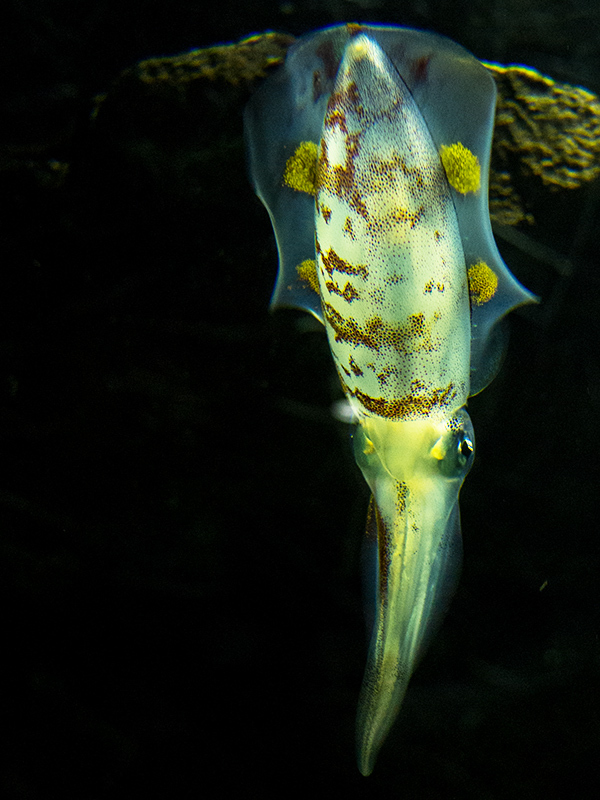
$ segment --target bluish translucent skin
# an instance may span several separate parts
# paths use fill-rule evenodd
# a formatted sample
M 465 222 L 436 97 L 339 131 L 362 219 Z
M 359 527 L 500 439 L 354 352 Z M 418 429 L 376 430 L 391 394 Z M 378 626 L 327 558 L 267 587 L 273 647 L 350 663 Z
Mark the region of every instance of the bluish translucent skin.
M 461 47 L 437 35 L 394 27 L 337 26 L 303 37 L 290 49 L 284 67 L 264 84 L 249 103 L 245 117 L 250 169 L 257 193 L 269 211 L 277 241 L 280 265 L 272 306 L 294 306 L 311 312 L 325 325 L 334 362 L 357 423 L 354 440 L 357 462 L 372 492 L 367 531 L 374 565 L 373 631 L 357 718 L 357 753 L 359 769 L 367 776 L 399 709 L 411 675 L 447 604 L 460 570 L 461 547 L 458 495 L 474 456 L 474 434 L 465 406 L 468 397 L 480 391 L 494 376 L 502 354 L 498 323 L 510 309 L 533 299 L 503 263 L 492 236 L 487 203 L 489 163 L 495 104 L 495 84 L 482 65 Z M 463 192 L 447 180 L 439 154 L 442 148 L 460 143 L 482 168 L 479 186 Z M 314 172 L 314 190 L 297 190 L 282 180 L 287 163 L 302 142 L 312 142 L 319 159 Z M 497 285 L 469 305 L 468 268 L 483 262 Z M 314 263 L 314 281 L 308 281 L 298 265 Z

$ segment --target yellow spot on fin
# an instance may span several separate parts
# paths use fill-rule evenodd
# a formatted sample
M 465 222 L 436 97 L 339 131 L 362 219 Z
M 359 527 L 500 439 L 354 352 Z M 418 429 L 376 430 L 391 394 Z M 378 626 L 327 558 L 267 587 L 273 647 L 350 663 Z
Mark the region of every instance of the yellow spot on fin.
M 300 143 L 291 157 L 287 160 L 283 178 L 284 184 L 295 190 L 312 194 L 316 193 L 317 164 L 318 158 L 318 145 L 310 141 Z
M 471 302 L 475 305 L 482 305 L 489 301 L 495 295 L 498 285 L 498 278 L 491 268 L 485 262 L 482 261 L 470 266 L 467 273 Z
M 319 284 L 316 264 L 315 260 L 307 259 L 302 262 L 301 264 L 297 265 L 296 270 L 300 279 L 308 283 L 313 290 L 319 295 Z
M 481 176 L 481 171 L 478 159 L 472 152 L 461 143 L 456 143 L 448 146 L 442 145 L 440 152 L 441 160 L 450 184 L 454 189 L 462 194 L 476 191 L 480 188 Z

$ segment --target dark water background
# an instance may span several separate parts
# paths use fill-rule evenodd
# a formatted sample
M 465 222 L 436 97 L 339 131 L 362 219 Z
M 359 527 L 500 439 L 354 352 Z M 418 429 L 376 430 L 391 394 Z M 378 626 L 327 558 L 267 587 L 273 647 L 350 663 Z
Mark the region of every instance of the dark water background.
M 366 650 L 360 595 L 359 554 L 367 494 L 352 458 L 348 432 L 328 411 L 339 392 L 323 333 L 299 314 L 266 311 L 277 265 L 268 217 L 244 178 L 241 109 L 219 121 L 208 110 L 131 98 L 90 119 L 94 95 L 109 91 L 119 73 L 140 59 L 171 54 L 269 29 L 297 34 L 340 21 L 386 22 L 428 28 L 451 36 L 484 60 L 527 63 L 556 78 L 600 92 L 600 6 L 595 2 L 308 2 L 304 3 L 96 2 L 6 2 L 0 30 L 0 422 L 0 573 L 3 681 L 0 685 L 0 797 L 30 800 L 61 798 L 292 796 L 435 798 L 595 798 L 594 774 L 600 747 L 598 545 L 600 374 L 600 280 L 598 187 L 532 197 L 537 225 L 524 231 L 534 245 L 533 256 L 500 241 L 501 252 L 516 275 L 542 297 L 542 305 L 512 314 L 510 351 L 499 378 L 469 405 L 477 436 L 477 462 L 461 494 L 465 560 L 461 583 L 445 624 L 413 681 L 400 718 L 370 779 L 361 778 L 353 761 L 354 716 Z M 562 276 L 534 249 L 537 241 L 571 261 Z

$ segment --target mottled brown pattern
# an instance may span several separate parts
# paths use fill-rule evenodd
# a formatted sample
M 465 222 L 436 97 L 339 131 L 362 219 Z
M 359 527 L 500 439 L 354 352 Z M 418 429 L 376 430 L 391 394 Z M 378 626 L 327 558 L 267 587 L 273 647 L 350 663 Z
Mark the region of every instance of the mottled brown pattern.
M 354 287 L 349 281 L 345 283 L 344 290 L 340 289 L 339 285 L 333 281 L 326 281 L 325 285 L 328 291 L 341 297 L 349 303 L 359 298 L 359 294 Z
M 407 484 L 401 481 L 396 481 L 396 488 L 397 492 L 396 507 L 398 514 L 402 514 L 406 509 L 406 504 L 409 493 L 409 490 Z
M 359 134 L 345 136 L 346 155 L 344 165 L 336 165 L 332 168 L 327 159 L 326 149 L 323 158 L 319 158 L 317 177 L 318 187 L 326 189 L 341 199 L 348 198 L 355 186 L 355 173 L 354 160 L 360 151 Z
M 368 211 L 365 205 L 359 192 L 355 188 L 350 195 L 349 204 L 355 211 L 367 221 L 369 220 L 369 216 Z
M 407 179 L 407 184 L 413 194 L 420 197 L 422 193 L 421 191 L 425 185 L 425 178 L 422 170 L 418 167 L 407 167 L 405 160 L 401 158 L 400 163 L 400 167 L 404 175 Z
M 414 417 L 427 417 L 436 409 L 447 407 L 454 399 L 457 393 L 454 383 L 450 382 L 447 387 L 434 389 L 430 393 L 416 396 L 411 394 L 389 400 L 382 397 L 374 398 L 362 392 L 358 389 L 352 390 L 345 386 L 345 390 L 357 399 L 365 409 L 378 416 L 393 420 Z
M 331 93 L 324 121 L 324 128 L 331 130 L 338 128 L 344 134 L 345 152 L 344 164 L 331 166 L 328 158 L 326 142 L 322 138 L 317 171 L 317 188 L 325 190 L 345 201 L 360 215 L 368 220 L 368 213 L 355 182 L 355 167 L 354 162 L 360 151 L 360 134 L 349 134 L 346 121 L 346 108 L 351 107 L 355 112 L 360 107 L 358 91 L 355 84 L 351 82 L 347 91 Z
M 354 265 L 340 257 L 333 248 L 329 248 L 327 254 L 324 254 L 317 242 L 317 253 L 323 266 L 331 278 L 333 275 L 334 271 L 350 275 L 357 275 L 366 280 L 369 274 L 366 265 Z
M 385 347 L 392 348 L 402 355 L 406 355 L 421 352 L 434 352 L 439 349 L 440 344 L 432 337 L 431 324 L 422 313 L 409 315 L 406 321 L 392 325 L 375 316 L 369 319 L 362 328 L 355 319 L 342 316 L 331 304 L 323 302 L 323 312 L 327 322 L 335 333 L 336 342 L 343 341 L 356 345 L 362 345 L 376 352 Z
M 352 108 L 354 113 L 358 113 L 360 115 L 363 109 L 360 100 L 360 95 L 357 86 L 355 82 L 350 82 L 348 86 L 347 90 L 345 94 L 344 100 L 350 104 Z
M 387 583 L 390 569 L 390 558 L 393 548 L 391 540 L 394 533 L 387 528 L 375 500 L 372 496 L 368 511 L 366 533 L 369 538 L 373 539 L 376 530 L 378 559 L 378 575 L 379 586 L 378 596 L 381 603 L 388 595 Z M 409 494 L 409 489 L 407 483 L 400 481 L 395 481 L 396 497 L 396 513 L 401 517 L 406 511 L 406 507 Z
M 405 159 L 398 153 L 388 158 L 372 157 L 369 162 L 369 188 L 385 191 L 391 181 L 396 180 L 396 173 L 401 172 L 404 178 L 403 184 L 413 196 L 420 198 L 426 182 L 422 169 L 416 166 L 408 167 Z M 385 115 L 393 117 L 392 111 Z
M 396 373 L 398 368 L 394 365 L 395 366 L 387 366 L 376 376 L 380 384 L 384 387 L 391 376 Z
M 351 357 L 350 355 L 349 360 L 350 367 L 355 376 L 359 376 L 357 377 L 363 376 L 363 371 L 355 361 L 352 356 Z
M 395 222 L 404 223 L 402 224 L 408 223 L 411 229 L 415 227 L 421 220 L 425 214 L 425 208 L 422 204 L 415 212 L 411 212 L 407 209 L 399 207 L 395 209 L 391 216 Z
M 380 603 L 387 595 L 387 584 L 390 566 L 390 557 L 391 553 L 390 542 L 391 533 L 387 528 L 375 501 L 373 501 L 377 533 L 378 571 L 378 599 Z
M 381 213 L 376 216 L 367 218 L 367 222 L 366 227 L 369 233 L 373 236 L 395 230 L 400 225 L 406 225 L 412 229 L 422 220 L 425 215 L 425 208 L 422 204 L 414 213 L 405 208 L 399 207 L 394 208 L 388 213 Z
M 431 279 L 425 286 L 423 292 L 425 294 L 429 294 L 433 292 L 434 288 L 439 292 L 442 293 L 445 291 L 445 284 L 440 282 L 435 282 Z

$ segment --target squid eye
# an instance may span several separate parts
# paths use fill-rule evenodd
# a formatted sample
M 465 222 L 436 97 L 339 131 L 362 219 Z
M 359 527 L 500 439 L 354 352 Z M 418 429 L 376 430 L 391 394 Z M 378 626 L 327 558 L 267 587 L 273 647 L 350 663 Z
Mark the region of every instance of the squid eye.
M 474 459 L 475 439 L 472 426 L 466 410 L 462 409 L 449 421 L 447 431 L 442 440 L 443 444 L 440 449 L 443 456 L 439 462 L 439 468 L 443 475 L 450 479 L 463 479 L 471 467 Z
M 459 440 L 457 449 L 458 455 L 458 464 L 463 467 L 469 465 L 474 453 L 474 445 L 471 439 L 465 434 L 461 440 Z

